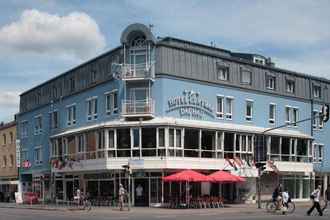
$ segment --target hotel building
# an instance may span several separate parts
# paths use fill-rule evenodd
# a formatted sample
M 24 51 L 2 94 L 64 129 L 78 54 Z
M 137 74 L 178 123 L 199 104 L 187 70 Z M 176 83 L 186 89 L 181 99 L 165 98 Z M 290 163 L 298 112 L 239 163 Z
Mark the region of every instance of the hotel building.
M 207 174 L 217 170 L 226 170 L 246 178 L 245 184 L 194 184 L 192 190 L 193 195 L 222 195 L 226 201 L 250 202 L 256 200 L 256 178 L 258 174 L 255 163 L 259 161 L 266 162 L 267 167 L 261 176 L 263 197 L 270 196 L 275 186 L 281 182 L 288 188 L 293 198 L 300 200 L 307 200 L 315 183 L 327 184 L 330 167 L 329 137 L 330 127 L 319 118 L 322 105 L 330 102 L 329 80 L 276 67 L 270 59 L 258 54 L 236 53 L 231 51 L 171 37 L 156 38 L 148 27 L 142 24 L 131 24 L 123 31 L 120 39 L 121 45 L 46 82 L 21 94 L 18 122 L 22 164 L 20 178 L 24 191 L 37 191 L 42 199 L 71 200 L 79 187 L 96 200 L 103 201 L 117 196 L 119 182 L 127 188 L 128 178 L 122 166 L 129 164 L 132 170 L 132 201 L 134 205 L 148 206 L 168 201 L 171 195 L 182 191 L 180 184 L 163 183 L 161 178 L 182 169 L 193 169 Z M 289 126 L 265 132 L 269 129 L 284 124 Z M 313 119 L 302 123 L 295 123 L 308 117 Z M 143 188 L 142 194 L 136 190 L 138 186 Z

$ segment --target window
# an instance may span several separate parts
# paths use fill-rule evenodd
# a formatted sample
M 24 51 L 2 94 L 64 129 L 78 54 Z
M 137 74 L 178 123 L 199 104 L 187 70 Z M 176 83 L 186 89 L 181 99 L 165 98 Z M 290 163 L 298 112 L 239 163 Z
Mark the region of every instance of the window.
M 319 86 L 314 85 L 313 88 L 313 97 L 316 98 L 321 98 L 321 87 Z
M 43 161 L 42 160 L 42 147 L 38 146 L 40 147 L 36 147 L 34 150 L 34 159 L 35 165 L 41 165 Z
M 4 169 L 7 165 L 7 159 L 6 155 L 3 156 L 3 161 L 2 166 Z
M 321 162 L 323 161 L 324 149 L 324 145 L 322 144 L 316 144 L 315 142 L 314 147 L 314 162 Z
M 58 115 L 59 115 L 58 111 L 54 111 L 50 113 L 50 123 L 51 129 L 54 129 L 58 128 L 59 124 L 58 126 L 59 122 L 59 118 Z
M 95 70 L 93 71 L 91 71 L 91 76 L 90 74 L 91 80 L 92 85 L 94 83 L 96 83 L 97 79 L 97 74 Z
M 109 149 L 114 149 L 115 147 L 115 141 L 114 130 L 110 130 L 108 131 L 109 145 Z
M 9 167 L 13 167 L 14 165 L 14 157 L 11 153 L 10 158 Z
M 72 76 L 72 78 L 70 78 L 70 92 L 74 92 L 75 88 L 75 80 Z
M 79 135 L 78 138 L 78 153 L 86 152 L 85 151 L 85 136 L 83 135 Z
M 3 136 L 2 140 L 3 138 L 3 145 L 6 145 L 7 143 L 7 139 L 6 134 L 1 135 Z
M 42 133 L 42 116 L 40 115 L 38 116 L 36 116 L 35 119 L 35 125 L 34 134 L 37 135 Z
M 324 125 L 323 117 L 320 117 L 319 120 L 319 129 L 323 129 Z M 322 115 L 322 111 L 321 112 L 320 110 L 319 115 Z
M 317 127 L 319 118 L 318 117 L 318 111 L 314 110 L 313 113 L 313 128 L 316 129 Z
M 140 148 L 140 128 L 132 128 L 133 142 L 133 146 L 131 147 L 136 148 Z
M 10 137 L 10 144 L 13 144 L 14 142 L 14 137 L 13 132 L 11 132 L 9 133 Z
M 21 138 L 25 138 L 28 137 L 28 121 L 22 121 L 21 124 Z
M 25 161 L 29 159 L 28 156 L 28 151 L 26 150 L 22 150 L 21 153 L 21 161 Z
M 263 58 L 257 57 L 253 57 L 253 62 L 257 64 L 264 65 L 265 65 L 265 59 Z
M 219 118 L 223 118 L 224 112 L 224 97 L 222 96 L 217 96 L 217 107 L 216 116 Z
M 247 100 L 246 103 L 246 120 L 248 121 L 252 121 L 253 113 L 253 101 L 251 100 Z
M 275 122 L 276 109 L 276 105 L 274 104 L 270 104 L 269 107 L 269 122 L 270 124 L 274 124 Z
M 285 123 L 288 124 L 295 126 L 297 126 L 296 122 L 299 120 L 299 109 L 297 108 L 292 107 L 288 106 L 286 106 L 285 109 L 285 114 L 286 116 Z
M 174 133 L 175 129 L 169 129 L 169 147 L 172 147 L 173 149 L 174 145 Z
M 266 88 L 271 90 L 275 90 L 276 88 L 276 77 L 271 75 L 266 75 Z
M 165 128 L 158 128 L 158 147 L 160 148 L 164 148 L 165 146 Z
M 228 81 L 229 81 L 229 67 L 225 66 L 217 65 L 217 80 Z
M 287 78 L 286 83 L 286 91 L 289 93 L 293 93 L 291 94 L 295 93 L 295 81 L 291 80 L 288 80 Z
M 181 133 L 182 135 L 182 133 L 181 129 L 176 129 L 176 148 L 182 148 L 182 138 L 181 140 L 182 136 Z
M 232 119 L 233 111 L 233 98 L 229 97 L 226 97 L 226 119 L 232 120 L 230 119 Z
M 87 119 L 88 121 L 97 119 L 98 116 L 97 111 L 98 113 L 97 103 L 98 105 L 97 98 L 98 97 L 92 97 L 94 98 L 87 99 Z
M 68 107 L 67 108 L 67 125 L 70 125 L 68 126 L 76 124 L 76 105 L 72 105 Z
M 241 84 L 247 85 L 251 85 L 252 81 L 252 74 L 251 70 L 246 69 L 241 67 L 240 72 Z
M 297 122 L 299 119 L 299 112 L 298 108 L 292 108 L 292 115 L 293 113 L 292 118 L 293 121 L 292 122 L 294 126 L 297 126 Z
M 106 114 L 108 115 L 117 114 L 118 112 L 118 91 L 116 90 L 113 91 L 108 93 L 106 93 Z

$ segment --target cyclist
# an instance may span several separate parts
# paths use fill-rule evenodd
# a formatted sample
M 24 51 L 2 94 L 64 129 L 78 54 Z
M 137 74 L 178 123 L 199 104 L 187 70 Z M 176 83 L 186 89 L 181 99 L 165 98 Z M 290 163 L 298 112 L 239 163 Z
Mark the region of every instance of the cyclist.
M 281 209 L 282 201 L 282 190 L 283 192 L 282 187 L 283 189 L 282 184 L 279 184 L 275 189 L 272 195 L 273 202 L 276 204 L 276 208 L 277 210 Z

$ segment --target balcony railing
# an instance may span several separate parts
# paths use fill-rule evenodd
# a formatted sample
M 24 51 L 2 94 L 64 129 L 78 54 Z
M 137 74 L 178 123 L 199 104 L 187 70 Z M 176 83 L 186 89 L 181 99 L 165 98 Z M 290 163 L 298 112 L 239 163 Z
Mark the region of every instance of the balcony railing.
M 148 99 L 144 100 L 138 100 L 140 101 L 132 100 L 124 100 L 122 104 L 122 114 L 126 116 L 131 116 L 148 115 L 152 115 L 154 114 L 155 104 L 153 99 Z
M 139 64 L 123 64 L 121 70 L 121 75 L 122 79 L 126 80 L 131 79 L 152 79 L 155 77 L 155 73 L 154 64 L 150 64 L 143 63 Z

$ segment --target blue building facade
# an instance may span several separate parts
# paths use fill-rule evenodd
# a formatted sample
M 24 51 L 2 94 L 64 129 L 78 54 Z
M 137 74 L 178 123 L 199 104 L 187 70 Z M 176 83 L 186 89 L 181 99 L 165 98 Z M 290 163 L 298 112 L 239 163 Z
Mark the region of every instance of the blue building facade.
M 226 170 L 246 178 L 245 184 L 198 184 L 191 187 L 193 196 L 205 195 L 222 197 L 229 201 L 254 202 L 256 197 L 257 162 L 265 162 L 266 168 L 261 177 L 263 197 L 269 197 L 275 185 L 282 182 L 296 200 L 309 199 L 310 192 L 315 184 L 327 185 L 329 181 L 330 164 L 328 158 L 330 154 L 328 147 L 330 140 L 327 136 L 330 126 L 322 121 L 321 106 L 330 103 L 329 80 L 277 68 L 270 59 L 260 55 L 238 53 L 169 37 L 156 40 L 149 28 L 141 24 L 132 24 L 124 30 L 121 37 L 121 46 L 22 94 L 18 123 L 22 160 L 20 176 L 23 191 L 36 191 L 42 199 L 72 200 L 77 188 L 89 193 L 95 201 L 108 200 L 117 196 L 119 182 L 128 187 L 128 178 L 122 166 L 129 164 L 132 170 L 132 203 L 143 206 L 165 203 L 171 200 L 173 195 L 180 195 L 184 190 L 180 184 L 163 183 L 162 177 L 182 169 L 195 169 L 207 174 L 217 170 Z M 268 130 L 284 124 L 288 125 L 278 129 Z M 308 118 L 312 118 L 302 123 L 296 122 Z

